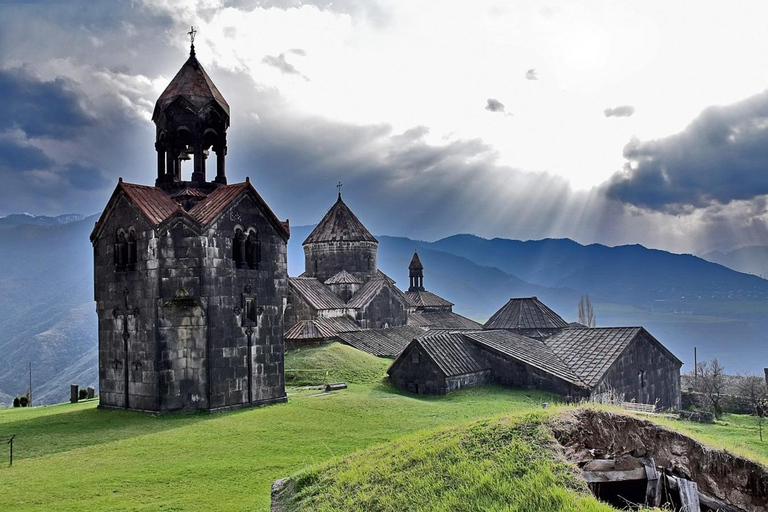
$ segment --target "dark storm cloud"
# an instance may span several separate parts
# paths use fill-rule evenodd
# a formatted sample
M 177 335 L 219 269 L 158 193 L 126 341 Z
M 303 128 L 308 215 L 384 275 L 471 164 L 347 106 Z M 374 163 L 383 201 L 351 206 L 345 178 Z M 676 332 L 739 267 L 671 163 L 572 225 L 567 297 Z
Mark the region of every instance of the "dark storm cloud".
M 107 179 L 97 168 L 75 163 L 65 165 L 60 174 L 69 184 L 78 189 L 88 191 L 100 189 L 110 184 L 111 180 Z
M 309 79 L 297 70 L 292 64 L 288 63 L 285 57 L 287 53 L 303 56 L 307 55 L 305 51 L 301 49 L 292 49 L 277 56 L 265 56 L 262 60 L 262 62 L 276 68 L 286 74 L 295 74 L 309 81 Z
M 71 138 L 77 136 L 79 130 L 92 122 L 80 103 L 81 99 L 77 93 L 76 86 L 71 80 L 60 78 L 50 81 L 39 81 L 20 69 L 0 70 L 0 96 L 4 101 L 3 113 L 0 117 L 0 130 L 19 128 L 30 137 Z
M 503 103 L 496 99 L 492 98 L 488 98 L 487 103 L 485 109 L 491 112 L 498 112 L 505 113 L 505 107 Z
M 525 77 L 527 80 L 532 81 L 538 80 L 538 78 L 537 73 L 535 68 L 532 68 L 526 71 Z
M 685 213 L 697 208 L 728 204 L 736 200 L 749 200 L 768 193 L 768 174 L 765 169 L 768 161 L 768 91 L 732 105 L 708 107 L 682 132 L 666 138 L 648 141 L 632 140 L 624 147 L 624 156 L 627 160 L 624 170 L 615 174 L 604 186 L 609 197 L 644 208 L 674 213 Z
M 630 105 L 622 105 L 615 107 L 611 108 L 607 108 L 603 111 L 606 118 L 607 117 L 629 117 L 633 115 L 635 111 L 634 107 Z
M 47 157 L 43 151 L 36 147 L 30 146 L 26 146 L 10 139 L 0 139 L 0 172 L 4 169 L 10 172 L 22 172 L 32 170 L 49 168 L 53 163 L 51 159 Z

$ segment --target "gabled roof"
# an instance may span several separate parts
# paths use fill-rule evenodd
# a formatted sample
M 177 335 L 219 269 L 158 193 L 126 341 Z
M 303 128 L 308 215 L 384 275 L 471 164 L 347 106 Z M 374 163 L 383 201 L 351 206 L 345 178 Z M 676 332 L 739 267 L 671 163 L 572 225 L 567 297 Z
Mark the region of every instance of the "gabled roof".
M 470 319 L 456 313 L 445 311 L 419 311 L 410 315 L 408 319 L 408 325 L 411 325 L 433 329 L 452 329 L 459 330 L 463 329 L 474 330 L 478 330 L 482 328 L 480 324 Z
M 229 105 L 194 55 L 192 54 L 184 64 L 157 100 L 153 116 L 153 121 L 157 118 L 158 112 L 163 110 L 181 96 L 197 108 L 201 109 L 212 102 L 218 104 L 229 117 L 230 111 Z
M 151 226 L 156 227 L 168 221 L 176 215 L 194 222 L 203 227 L 208 225 L 212 222 L 242 195 L 249 193 L 262 208 L 266 217 L 286 241 L 290 235 L 290 230 L 287 222 L 280 221 L 264 200 L 253 187 L 249 179 L 242 183 L 219 186 L 206 195 L 203 190 L 186 187 L 172 196 L 182 194 L 195 194 L 195 198 L 202 195 L 200 201 L 187 212 L 166 192 L 160 188 L 134 184 L 124 182 L 120 179 L 118 184 L 91 235 L 92 242 L 98 234 L 99 228 L 111 212 L 111 210 L 121 193 L 138 209 L 147 220 Z
M 413 343 L 421 347 L 439 368 L 446 377 L 468 374 L 490 369 L 490 365 L 479 355 L 477 349 L 459 333 L 438 333 L 436 334 L 428 334 L 414 340 Z
M 409 265 L 409 270 L 423 270 L 423 266 L 420 260 L 417 252 L 415 251 L 410 264 Z
M 591 387 L 596 386 L 614 363 L 634 340 L 642 333 L 650 342 L 655 344 L 671 358 L 679 363 L 680 361 L 641 327 L 601 327 L 599 328 L 587 328 L 567 329 L 555 334 L 544 341 L 582 380 Z
M 338 284 L 362 284 L 362 282 L 353 275 L 344 270 L 343 270 L 328 279 L 323 283 L 327 285 Z
M 564 360 L 560 358 L 552 348 L 540 341 L 505 330 L 464 331 L 461 334 L 482 347 L 491 350 L 504 356 L 508 356 L 551 374 L 565 381 L 584 387 L 585 383 L 576 372 L 569 367 Z
M 336 295 L 317 279 L 309 277 L 289 277 L 289 286 L 313 308 L 319 310 L 347 309 L 348 307 L 341 298 Z
M 337 201 L 330 209 L 303 243 L 303 245 L 311 243 L 341 241 L 363 241 L 378 242 L 343 201 L 340 194 Z
M 394 284 L 394 282 L 381 272 L 381 276 L 377 276 L 370 279 L 364 284 L 360 288 L 347 303 L 347 307 L 357 309 L 365 307 L 377 296 L 384 287 L 388 288 L 391 293 L 406 307 L 412 307 L 414 306 L 410 299 L 400 290 Z
M 357 349 L 376 356 L 394 358 L 398 356 L 408 344 L 415 338 L 424 334 L 426 329 L 413 326 L 401 326 L 397 327 L 380 329 L 367 329 L 354 332 L 343 332 L 338 334 L 338 337 L 345 343 Z
M 444 307 L 453 306 L 453 303 L 440 297 L 433 293 L 428 291 L 407 291 L 405 293 L 414 305 L 418 307 Z
M 567 322 L 535 297 L 529 298 L 512 298 L 487 321 L 483 328 L 488 329 L 561 329 L 570 326 Z
M 310 320 L 299 321 L 284 333 L 284 338 L 289 341 L 329 340 L 337 337 L 340 332 L 356 331 L 361 329 L 349 317 L 343 316 L 332 318 L 321 318 Z

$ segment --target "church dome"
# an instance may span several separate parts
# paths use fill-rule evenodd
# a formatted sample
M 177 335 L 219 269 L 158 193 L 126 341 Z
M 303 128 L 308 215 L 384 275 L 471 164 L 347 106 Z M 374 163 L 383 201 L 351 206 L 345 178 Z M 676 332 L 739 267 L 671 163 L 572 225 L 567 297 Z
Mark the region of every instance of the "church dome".
M 376 239 L 342 200 L 340 193 L 338 199 L 303 243 L 303 245 L 314 243 L 345 241 L 357 242 L 358 241 L 364 241 L 378 243 Z

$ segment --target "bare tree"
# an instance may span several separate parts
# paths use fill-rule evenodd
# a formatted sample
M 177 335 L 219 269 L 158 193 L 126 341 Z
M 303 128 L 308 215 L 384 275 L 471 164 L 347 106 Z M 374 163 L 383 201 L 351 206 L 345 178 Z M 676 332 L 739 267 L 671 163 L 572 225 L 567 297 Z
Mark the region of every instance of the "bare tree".
M 595 315 L 591 301 L 589 295 L 585 295 L 580 298 L 578 306 L 578 322 L 591 328 L 596 326 L 596 320 Z
M 708 363 L 706 362 L 699 363 L 699 372 L 698 385 L 699 391 L 703 394 L 707 404 L 718 419 L 722 416 L 722 412 L 721 402 L 726 390 L 727 381 L 724 367 L 715 359 Z
M 768 413 L 768 387 L 764 378 L 750 375 L 743 378 L 739 384 L 739 395 L 748 402 L 753 414 L 758 418 L 759 435 L 761 443 L 763 440 L 763 419 Z

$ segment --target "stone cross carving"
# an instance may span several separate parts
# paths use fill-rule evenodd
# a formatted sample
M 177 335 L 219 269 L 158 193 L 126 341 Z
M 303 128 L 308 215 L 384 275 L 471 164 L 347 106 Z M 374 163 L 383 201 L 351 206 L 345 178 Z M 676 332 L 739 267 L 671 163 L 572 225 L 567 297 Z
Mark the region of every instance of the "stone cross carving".
M 338 193 L 339 198 L 341 198 L 341 190 L 343 185 L 341 181 L 339 181 L 337 185 Z
M 122 317 L 123 329 L 122 337 L 125 342 L 131 337 L 128 329 L 128 321 L 130 317 L 137 317 L 139 313 L 138 307 L 131 308 L 128 304 L 128 298 L 129 292 L 127 288 L 123 290 L 124 302 L 124 308 L 114 308 L 112 313 L 114 318 Z

